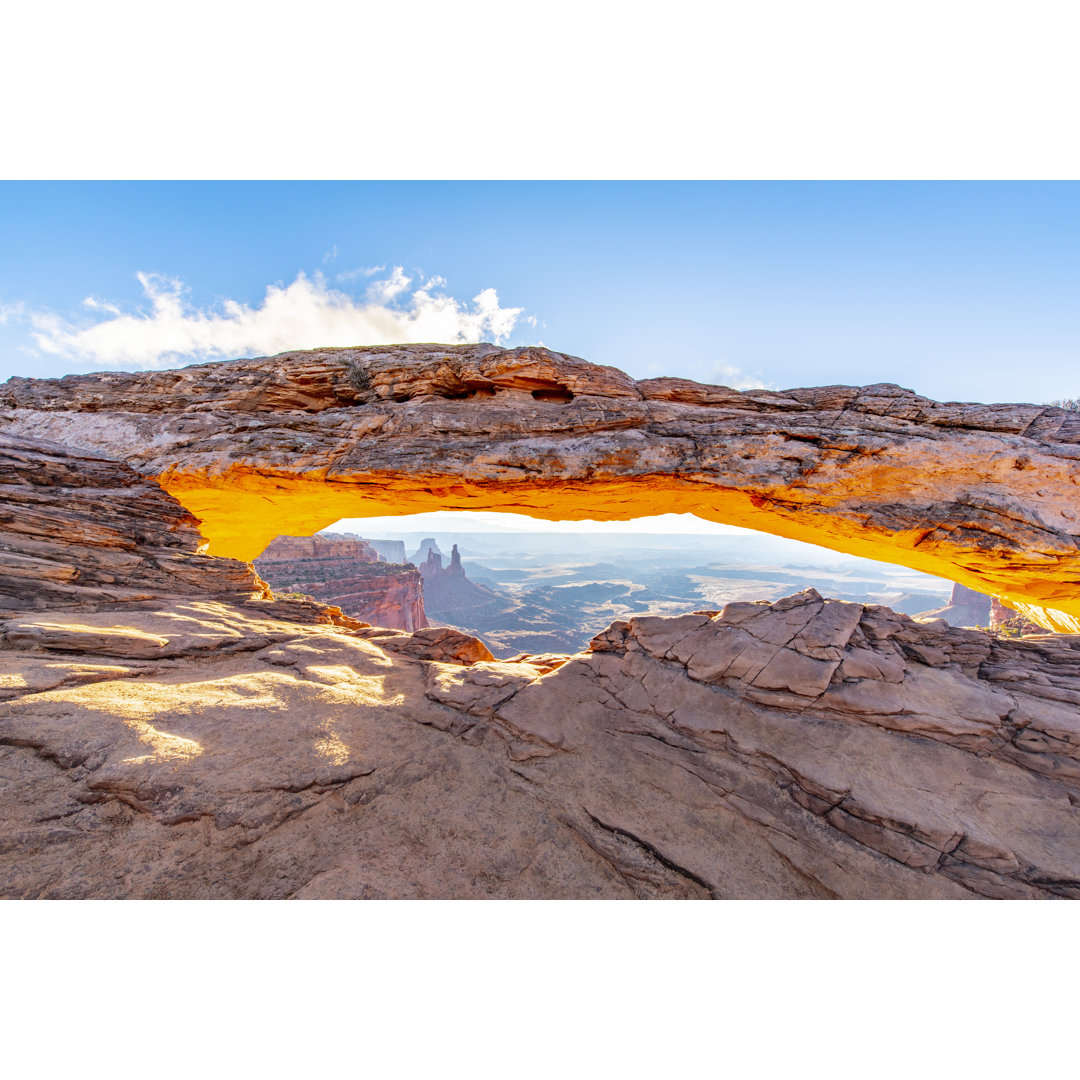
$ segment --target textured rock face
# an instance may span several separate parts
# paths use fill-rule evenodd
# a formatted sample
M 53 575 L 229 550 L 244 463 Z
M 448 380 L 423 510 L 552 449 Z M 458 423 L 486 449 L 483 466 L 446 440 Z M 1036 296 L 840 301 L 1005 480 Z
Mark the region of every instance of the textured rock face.
M 942 618 L 951 626 L 974 627 L 990 627 L 991 607 L 992 601 L 990 597 L 961 585 L 955 584 L 948 604 L 944 607 L 921 613 L 918 618 Z
M 413 631 L 427 626 L 421 575 L 414 567 L 380 562 L 374 548 L 364 540 L 329 537 L 277 537 L 254 563 L 256 570 L 278 592 L 299 592 L 333 604 L 353 617 L 376 625 L 400 630 Z
M 0 433 L 0 613 L 51 608 L 103 610 L 149 602 L 166 595 L 238 600 L 270 598 L 269 590 L 246 563 L 203 555 L 206 544 L 198 532 L 196 519 L 160 487 L 122 463 L 69 450 L 54 444 Z
M 259 556 L 258 561 L 268 564 L 274 562 L 296 562 L 304 560 L 330 558 L 365 563 L 379 562 L 379 555 L 372 546 L 362 539 L 315 536 L 307 537 L 277 536 Z
M 122 463 L 78 453 L 49 442 L 0 434 L 0 616 L 39 612 L 119 613 L 156 607 L 165 599 L 192 598 L 227 601 L 298 622 L 363 626 L 334 607 L 302 601 L 278 601 L 248 563 L 203 554 L 206 543 L 197 530 L 198 521 L 153 481 L 139 475 Z M 107 627 L 111 615 L 98 622 Z
M 10 380 L 0 392 L 0 426 L 123 458 L 141 474 L 155 477 L 198 517 L 215 553 L 250 559 L 278 532 L 309 534 L 341 518 L 444 509 L 506 509 L 549 518 L 623 519 L 668 511 L 690 512 L 913 567 L 991 594 L 1049 628 L 1080 629 L 1078 517 L 1080 414 L 1034 405 L 940 404 L 891 385 L 742 393 L 676 379 L 633 380 L 620 372 L 542 349 L 503 350 L 481 345 L 322 350 L 160 372 L 69 377 L 61 380 Z
M 517 662 L 482 660 L 469 639 L 448 631 L 394 632 L 296 624 L 240 605 L 189 598 L 130 613 L 34 614 L 7 623 L 1 646 L 6 700 L 0 707 L 0 897 L 661 897 L 864 898 L 1080 897 L 1080 641 L 1066 636 L 1016 642 L 908 619 L 879 608 L 828 601 L 809 591 L 772 604 L 731 604 L 722 613 L 638 619 L 611 628 L 586 655 Z
M 990 619 L 988 626 L 993 630 L 1014 636 L 1019 635 L 1037 634 L 1041 632 L 1041 628 L 1022 615 L 1000 603 L 997 599 L 993 598 L 991 602 Z

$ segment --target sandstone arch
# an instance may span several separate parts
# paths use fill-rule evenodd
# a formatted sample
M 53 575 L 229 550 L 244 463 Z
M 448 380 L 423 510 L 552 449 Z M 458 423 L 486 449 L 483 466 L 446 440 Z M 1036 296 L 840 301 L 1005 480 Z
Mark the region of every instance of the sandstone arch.
M 209 553 L 250 560 L 277 534 L 308 534 L 344 518 L 439 509 L 505 510 L 551 519 L 625 519 L 677 510 L 934 573 L 998 597 L 1049 629 L 1080 632 L 1080 417 L 1049 406 L 938 403 L 892 385 L 743 392 L 671 378 L 635 381 L 624 373 L 543 349 L 501 350 L 489 345 L 419 345 L 307 351 L 148 373 L 71 376 L 58 380 L 13 379 L 0 389 L 0 425 L 12 433 L 60 441 L 118 457 L 165 488 L 199 518 Z

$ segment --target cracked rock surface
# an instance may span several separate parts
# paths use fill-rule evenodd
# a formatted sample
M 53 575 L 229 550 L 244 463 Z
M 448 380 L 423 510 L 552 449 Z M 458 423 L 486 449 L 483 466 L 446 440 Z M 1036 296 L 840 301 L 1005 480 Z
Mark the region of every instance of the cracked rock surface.
M 417 634 L 414 650 L 387 647 L 377 632 L 271 619 L 227 602 L 187 600 L 129 613 L 112 637 L 75 613 L 62 637 L 6 631 L 2 650 L 5 701 L 0 707 L 0 895 L 7 897 L 458 897 L 879 898 L 1080 897 L 1080 645 L 1064 635 L 1018 641 L 914 621 L 881 608 L 826 600 L 810 590 L 771 604 L 731 604 L 721 614 L 637 619 L 611 627 L 588 651 L 559 664 L 423 657 L 434 645 Z

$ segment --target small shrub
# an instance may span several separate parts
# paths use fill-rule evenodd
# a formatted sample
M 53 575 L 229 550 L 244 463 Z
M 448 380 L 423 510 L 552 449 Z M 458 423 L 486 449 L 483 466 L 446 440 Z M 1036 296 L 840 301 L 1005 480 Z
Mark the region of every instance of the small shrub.
M 370 377 L 365 369 L 361 366 L 359 362 L 353 359 L 348 359 L 346 363 L 347 379 L 350 385 L 356 390 L 362 393 L 370 390 L 371 386 Z

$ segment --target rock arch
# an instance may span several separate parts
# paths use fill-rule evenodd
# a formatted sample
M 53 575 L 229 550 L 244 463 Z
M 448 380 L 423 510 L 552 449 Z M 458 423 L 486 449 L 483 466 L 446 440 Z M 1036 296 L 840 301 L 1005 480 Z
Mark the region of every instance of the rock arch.
M 620 520 L 677 510 L 930 572 L 998 597 L 1049 629 L 1080 632 L 1080 415 L 1037 405 L 938 403 L 891 384 L 744 392 L 672 378 L 635 381 L 620 371 L 540 348 L 504 350 L 488 345 L 415 345 L 306 351 L 147 373 L 98 374 L 51 380 L 13 379 L 0 388 L 0 427 L 14 434 L 50 439 L 117 457 L 157 482 L 200 519 L 208 553 L 250 560 L 277 534 L 307 535 L 342 518 L 448 509 L 505 510 L 543 518 Z

